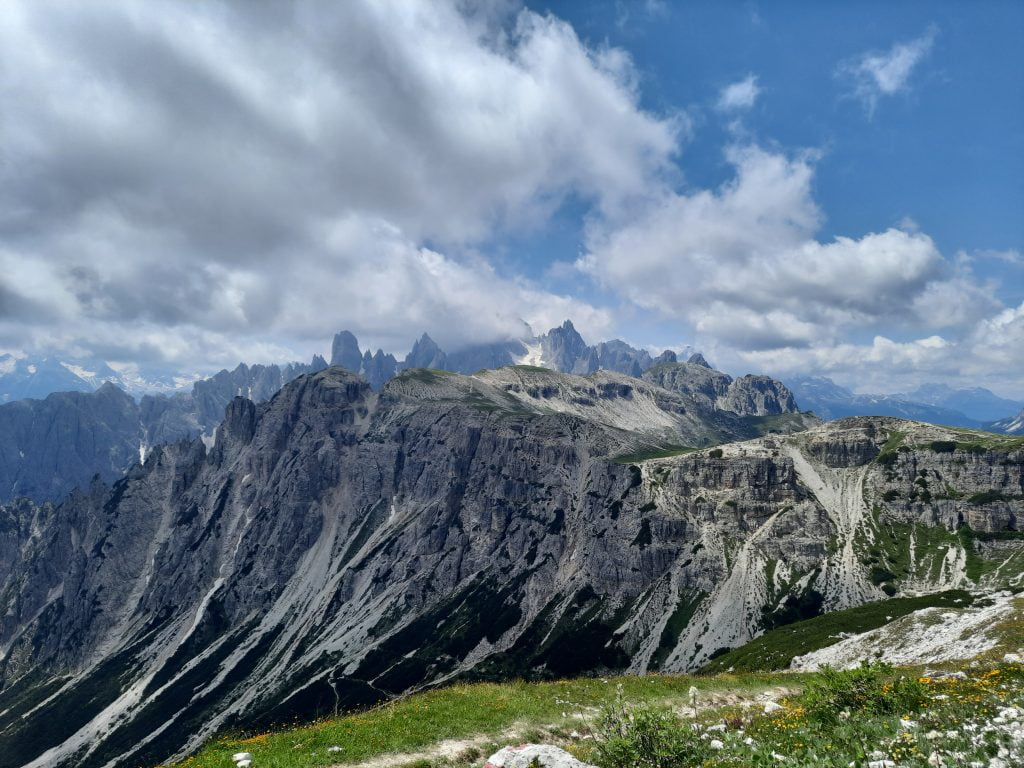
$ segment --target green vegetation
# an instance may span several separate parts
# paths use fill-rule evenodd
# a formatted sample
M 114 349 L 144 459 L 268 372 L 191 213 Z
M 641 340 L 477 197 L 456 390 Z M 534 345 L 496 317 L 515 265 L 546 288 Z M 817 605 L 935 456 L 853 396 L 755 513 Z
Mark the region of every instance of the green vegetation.
M 419 751 L 441 740 L 484 737 L 471 760 L 481 763 L 480 756 L 509 742 L 502 732 L 518 723 L 529 723 L 533 729 L 563 729 L 567 732 L 581 726 L 576 716 L 585 711 L 591 711 L 612 700 L 620 686 L 625 698 L 650 702 L 685 701 L 690 686 L 697 684 L 703 692 L 752 695 L 778 682 L 774 675 L 748 674 L 705 679 L 688 676 L 664 676 L 593 678 L 537 683 L 524 682 L 460 684 L 418 694 L 364 712 L 323 719 L 309 725 L 255 734 L 233 734 L 220 736 L 182 763 L 183 768 L 224 768 L 231 765 L 230 755 L 244 750 L 253 754 L 253 768 L 313 768 L 364 761 L 386 753 Z M 805 676 L 787 674 L 787 684 L 799 685 Z
M 654 448 L 629 454 L 625 454 L 613 457 L 612 461 L 623 464 L 633 464 L 654 459 L 661 459 L 684 455 L 699 450 L 696 448 L 685 446 L 670 446 L 661 448 Z
M 809 418 L 807 413 L 784 413 L 755 416 L 747 416 L 743 417 L 744 422 L 750 426 L 754 436 L 763 436 L 773 434 L 786 434 L 806 429 L 815 423 Z
M 956 432 L 957 438 L 957 449 L 975 453 L 991 450 L 1003 450 L 1007 451 L 1024 449 L 1024 435 L 1010 435 L 958 428 Z
M 557 371 L 545 367 L 529 365 L 520 365 L 509 366 L 512 368 L 519 371 L 535 373 L 551 375 L 557 374 Z
M 1022 496 L 1007 495 L 998 490 L 989 490 L 976 493 L 968 497 L 967 501 L 972 504 L 984 504 L 996 502 L 1003 502 L 1022 499 Z
M 1024 703 L 1024 665 L 1003 664 L 957 676 L 934 679 L 880 664 L 868 664 L 846 671 L 825 669 L 810 679 L 801 694 L 782 701 L 772 711 L 735 707 L 705 713 L 694 720 L 648 702 L 626 703 L 618 700 L 604 707 L 589 740 L 569 744 L 570 751 L 602 768 L 714 768 L 787 765 L 797 768 L 841 768 L 876 764 L 920 767 L 950 765 L 1019 766 L 1024 756 L 1013 719 Z
M 918 680 L 902 677 L 892 680 L 894 671 L 889 665 L 862 663 L 860 667 L 848 670 L 837 670 L 826 667 L 806 685 L 800 701 L 809 719 L 827 726 L 837 726 L 843 712 L 888 715 L 919 711 L 927 696 L 925 685 Z
M 639 767 L 670 768 L 700 765 L 713 753 L 708 742 L 701 733 L 689 727 L 670 707 L 656 706 L 646 703 L 631 707 L 627 706 L 620 688 L 613 702 L 602 707 L 593 728 L 594 744 L 592 760 L 604 768 L 635 768 Z
M 421 368 L 413 368 L 401 371 L 398 375 L 400 378 L 427 383 L 434 383 L 445 378 L 458 377 L 459 374 L 452 372 L 439 369 Z
M 829 613 L 774 629 L 744 645 L 715 658 L 702 669 L 706 673 L 715 673 L 732 669 L 740 671 L 783 669 L 788 667 L 793 658 L 835 643 L 840 633 L 859 633 L 880 627 L 892 620 L 920 609 L 932 607 L 964 607 L 972 604 L 973 598 L 969 592 L 962 590 L 951 591 L 910 598 L 897 598 L 869 603 L 858 607 Z
M 723 450 L 719 448 L 716 448 L 709 451 L 708 453 L 708 457 L 717 459 L 722 458 L 723 454 Z

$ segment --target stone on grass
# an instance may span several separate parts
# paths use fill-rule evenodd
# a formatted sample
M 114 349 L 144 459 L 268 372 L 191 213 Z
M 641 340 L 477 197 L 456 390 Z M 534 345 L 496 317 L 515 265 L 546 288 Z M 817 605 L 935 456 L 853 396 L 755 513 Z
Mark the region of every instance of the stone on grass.
M 506 747 L 489 757 L 483 768 L 531 768 L 536 765 L 545 768 L 594 768 L 594 766 L 581 762 L 564 750 L 550 745 L 526 744 Z

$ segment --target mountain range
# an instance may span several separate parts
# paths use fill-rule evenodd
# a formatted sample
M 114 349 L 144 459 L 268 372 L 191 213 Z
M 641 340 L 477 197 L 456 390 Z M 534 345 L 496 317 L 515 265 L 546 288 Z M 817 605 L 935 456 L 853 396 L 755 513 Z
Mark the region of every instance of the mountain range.
M 397 373 L 408 368 L 431 368 L 469 374 L 485 369 L 525 363 L 569 373 L 591 373 L 597 370 L 611 370 L 637 377 L 656 363 L 677 361 L 677 354 L 669 349 L 657 356 L 616 339 L 589 346 L 568 319 L 562 325 L 537 336 L 524 324 L 524 338 L 468 346 L 452 352 L 445 351 L 426 333 L 416 340 L 403 360 L 381 350 L 360 349 L 356 336 L 345 330 L 334 337 L 329 358 L 329 363 L 363 375 L 376 390 Z M 827 420 L 856 415 L 888 415 L 933 423 L 1001 431 L 1023 427 L 1019 422 L 1014 428 L 1014 415 L 1024 410 L 1024 402 L 1003 398 L 981 387 L 955 389 L 943 384 L 923 384 L 911 392 L 885 395 L 857 394 L 821 376 L 796 376 L 784 379 L 800 406 Z M 183 395 L 187 398 L 191 388 L 203 378 L 194 374 L 173 375 L 120 364 L 116 370 L 101 360 L 64 361 L 52 356 L 18 356 L 0 354 L 0 404 L 28 398 L 41 399 L 54 392 L 94 392 L 106 383 L 114 384 L 140 401 L 144 396 Z M 325 367 L 318 356 L 309 364 L 252 366 L 276 382 L 275 369 L 281 372 L 281 384 L 299 373 Z M 224 403 L 220 398 L 203 420 L 204 429 L 216 423 Z M 229 377 L 246 387 L 246 374 L 238 369 L 221 372 L 212 378 Z M 689 350 L 685 359 L 705 359 Z M 265 399 L 274 389 L 256 397 Z
M 157 445 L 200 437 L 210 445 L 228 404 L 238 395 L 258 403 L 270 399 L 282 386 L 301 375 L 327 369 L 328 363 L 318 355 L 309 362 L 284 365 L 244 365 L 195 382 L 187 392 L 144 394 L 137 400 L 110 381 L 91 392 L 54 392 L 41 399 L 26 399 L 0 405 L 0 502 L 24 495 L 37 501 L 58 501 L 75 488 L 86 487 L 94 477 L 113 483 Z M 588 347 L 568 320 L 562 325 L 531 341 L 485 345 L 447 355 L 424 333 L 402 363 L 382 351 L 361 351 L 356 337 L 348 331 L 339 332 L 333 340 L 331 364 L 362 375 L 376 391 L 399 372 L 416 368 L 470 371 L 510 365 L 525 360 L 567 372 L 591 373 L 600 369 L 618 371 L 635 377 L 676 365 L 672 386 L 698 399 L 720 421 L 733 415 L 760 416 L 794 412 L 798 409 L 789 391 L 769 377 L 749 376 L 736 379 L 712 369 L 699 354 L 687 364 L 676 364 L 674 352 L 666 352 L 656 359 L 617 340 Z
M 870 394 L 856 394 L 826 377 L 816 376 L 786 377 L 785 382 L 803 408 L 810 410 L 823 419 L 833 419 L 859 415 L 883 415 L 916 420 L 942 425 L 989 429 L 995 431 L 1006 431 L 1002 425 L 1009 415 L 1024 409 L 1024 403 L 1000 397 L 989 390 L 980 387 L 959 389 L 939 384 L 926 384 L 909 393 L 884 395 Z
M 640 379 L 611 370 L 578 375 L 532 366 L 509 366 L 472 375 L 418 368 L 401 371 L 377 389 L 338 366 L 299 375 L 264 403 L 233 397 L 214 435 L 157 446 L 112 485 L 97 480 L 57 504 L 19 500 L 0 508 L 0 768 L 82 768 L 155 764 L 186 754 L 216 731 L 319 716 L 453 681 L 693 669 L 771 627 L 887 596 L 973 585 L 1021 584 L 1024 577 L 1024 456 L 1019 439 L 884 418 L 855 418 L 825 423 L 789 409 L 788 390 L 769 381 L 732 379 L 697 362 L 652 365 Z

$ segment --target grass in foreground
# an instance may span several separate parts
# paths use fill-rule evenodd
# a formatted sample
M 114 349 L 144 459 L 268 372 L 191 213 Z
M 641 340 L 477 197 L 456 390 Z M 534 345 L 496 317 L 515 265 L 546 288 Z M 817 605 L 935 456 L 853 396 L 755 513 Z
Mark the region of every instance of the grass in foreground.
M 972 604 L 973 596 L 965 590 L 952 590 L 918 597 L 895 598 L 868 603 L 854 608 L 829 613 L 772 630 L 744 645 L 715 658 L 701 670 L 707 673 L 722 672 L 731 669 L 742 671 L 758 669 L 786 669 L 794 657 L 831 645 L 838 641 L 840 633 L 861 633 L 883 626 L 891 621 L 921 609 L 933 607 L 966 608 Z
M 768 712 L 738 709 L 696 723 L 671 711 L 619 701 L 604 710 L 590 739 L 569 745 L 573 752 L 603 768 L 633 768 L 638 765 L 665 768 L 713 768 L 786 765 L 795 768 L 844 768 L 848 766 L 915 767 L 956 765 L 1007 768 L 1024 764 L 1024 664 L 1004 664 L 938 679 L 902 672 L 883 665 L 867 665 L 848 671 L 823 670 L 808 682 L 803 693 Z
M 691 685 L 696 685 L 704 692 L 754 692 L 779 684 L 780 677 L 763 673 L 697 678 L 690 676 L 662 676 L 593 678 L 541 683 L 461 684 L 419 694 L 360 713 L 325 719 L 304 727 L 252 735 L 229 735 L 218 738 L 179 765 L 189 768 L 229 768 L 231 754 L 243 751 L 253 753 L 253 768 L 311 768 L 364 761 L 384 754 L 413 752 L 445 740 L 491 735 L 499 742 L 502 732 L 514 725 L 526 723 L 533 728 L 580 728 L 579 712 L 596 709 L 614 696 L 619 685 L 625 697 L 646 702 L 685 701 Z M 782 682 L 787 685 L 799 685 L 803 676 L 787 675 Z

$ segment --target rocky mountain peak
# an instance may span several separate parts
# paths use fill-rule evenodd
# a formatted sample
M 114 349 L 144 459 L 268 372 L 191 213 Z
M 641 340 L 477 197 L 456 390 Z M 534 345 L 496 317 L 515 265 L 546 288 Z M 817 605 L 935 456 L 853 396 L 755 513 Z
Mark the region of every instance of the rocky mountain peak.
M 687 362 L 694 365 L 699 365 L 706 368 L 711 369 L 712 367 L 701 353 L 697 352 L 690 356 Z
M 447 369 L 447 355 L 427 333 L 423 333 L 419 340 L 415 342 L 411 350 L 406 357 L 402 368 L 420 368 Z
M 333 339 L 330 366 L 339 366 L 355 373 L 359 373 L 362 362 L 362 357 L 356 337 L 349 330 L 344 330 L 337 333 Z

